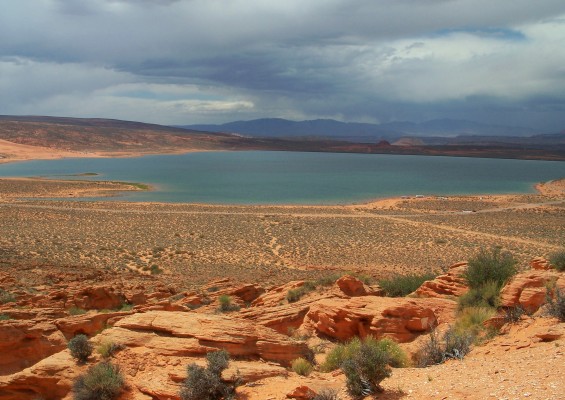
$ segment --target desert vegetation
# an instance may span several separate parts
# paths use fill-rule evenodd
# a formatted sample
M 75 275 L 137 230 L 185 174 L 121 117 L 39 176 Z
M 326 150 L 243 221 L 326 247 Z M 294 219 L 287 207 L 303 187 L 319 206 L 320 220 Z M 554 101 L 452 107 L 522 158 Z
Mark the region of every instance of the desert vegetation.
M 124 378 L 118 366 L 114 365 L 109 362 L 103 361 L 89 368 L 85 374 L 78 377 L 73 386 L 73 398 L 76 400 L 112 400 L 117 399 L 125 383 Z
M 382 279 L 378 281 L 379 286 L 384 290 L 387 296 L 392 297 L 403 297 L 413 292 L 423 284 L 426 281 L 434 279 L 437 274 L 431 273 L 426 273 L 422 274 L 398 275 L 388 279 Z
M 187 377 L 182 386 L 180 396 L 182 400 L 218 400 L 222 399 L 227 400 L 235 398 L 235 388 L 238 383 L 227 383 L 222 380 L 222 372 L 229 366 L 229 353 L 224 350 L 207 353 L 206 358 L 207 365 L 205 368 L 195 364 L 190 364 L 187 368 Z
M 93 351 L 93 347 L 89 340 L 87 336 L 83 334 L 78 334 L 68 342 L 68 347 L 72 356 L 80 363 L 86 363 L 91 355 Z

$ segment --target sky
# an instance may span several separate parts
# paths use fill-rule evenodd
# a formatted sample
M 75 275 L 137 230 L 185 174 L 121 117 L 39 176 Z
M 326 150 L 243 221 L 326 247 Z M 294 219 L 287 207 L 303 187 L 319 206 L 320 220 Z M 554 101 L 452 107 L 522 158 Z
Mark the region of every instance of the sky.
M 565 130 L 565 0 L 133 0 L 2 0 L 0 15 L 0 114 L 114 118 L 164 124 L 202 124 L 275 117 L 297 120 L 328 118 L 342 121 L 382 123 L 408 120 L 418 122 L 440 118 L 462 119 L 493 124 L 530 127 L 549 132 Z

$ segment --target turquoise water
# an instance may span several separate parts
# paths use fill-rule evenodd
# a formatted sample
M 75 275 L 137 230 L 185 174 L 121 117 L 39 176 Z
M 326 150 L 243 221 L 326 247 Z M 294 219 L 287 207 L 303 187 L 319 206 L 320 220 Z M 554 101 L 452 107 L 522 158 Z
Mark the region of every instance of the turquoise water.
M 189 202 L 225 204 L 336 204 L 360 202 L 376 198 L 404 195 L 430 195 L 520 193 L 532 192 L 534 183 L 565 177 L 565 162 L 443 157 L 347 154 L 249 151 L 251 152 L 212 152 L 110 159 L 70 159 L 0 164 L 0 176 L 42 176 L 58 178 L 65 175 L 95 172 L 101 175 L 93 177 L 64 176 L 65 179 L 113 180 L 148 183 L 157 187 L 156 191 L 130 194 L 120 198 L 131 201 Z

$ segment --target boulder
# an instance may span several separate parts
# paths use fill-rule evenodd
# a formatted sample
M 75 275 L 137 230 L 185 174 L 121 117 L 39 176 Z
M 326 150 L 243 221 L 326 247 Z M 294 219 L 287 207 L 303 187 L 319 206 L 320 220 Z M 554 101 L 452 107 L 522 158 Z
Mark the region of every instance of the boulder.
M 515 307 L 519 306 L 525 309 L 528 313 L 532 313 L 538 310 L 545 301 L 547 290 L 546 286 L 552 282 L 556 282 L 557 287 L 561 288 L 561 290 L 565 290 L 565 274 L 559 272 L 554 270 L 545 270 L 537 269 L 517 274 L 502 288 L 500 296 L 502 307 Z
M 344 341 L 356 336 L 364 337 L 371 335 L 377 338 L 388 337 L 398 342 L 410 342 L 420 335 L 428 332 L 439 324 L 453 319 L 457 305 L 455 301 L 444 299 L 426 299 L 390 298 L 370 296 L 347 299 L 325 299 L 312 304 L 303 324 L 303 328 L 340 340 Z
M 292 399 L 303 400 L 311 400 L 318 394 L 315 392 L 307 386 L 306 385 L 302 385 L 297 387 L 286 395 L 286 398 Z
M 371 287 L 365 284 L 360 280 L 352 276 L 348 275 L 344 275 L 336 281 L 337 287 L 346 295 L 352 297 L 372 295 L 379 296 L 384 296 L 384 290 L 377 286 L 375 287 Z
M 457 297 L 462 295 L 468 291 L 468 287 L 464 278 L 463 275 L 467 268 L 467 262 L 461 262 L 451 266 L 446 274 L 440 275 L 434 279 L 423 283 L 413 294 L 419 297 L 448 298 L 453 296 Z

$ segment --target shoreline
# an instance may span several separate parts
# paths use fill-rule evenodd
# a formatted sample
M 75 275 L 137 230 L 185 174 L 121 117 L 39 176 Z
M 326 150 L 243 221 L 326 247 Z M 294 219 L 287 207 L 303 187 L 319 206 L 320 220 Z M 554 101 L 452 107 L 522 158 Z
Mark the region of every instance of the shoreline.
M 374 198 L 364 201 L 347 203 L 299 204 L 288 203 L 274 204 L 255 204 L 184 202 L 143 201 L 131 201 L 124 198 L 130 193 L 159 190 L 159 185 L 151 185 L 140 182 L 132 182 L 105 180 L 62 179 L 58 178 L 54 179 L 43 177 L 0 177 L 0 182 L 4 181 L 15 182 L 20 181 L 26 183 L 35 184 L 88 185 L 84 189 L 76 188 L 65 196 L 58 196 L 54 193 L 34 193 L 24 196 L 4 196 L 0 193 L 1 201 L 27 200 L 25 201 L 42 200 L 63 201 L 72 199 L 73 201 L 91 203 L 108 201 L 108 200 L 139 205 L 157 205 L 231 208 L 253 208 L 258 210 L 274 208 L 315 209 L 340 209 L 351 210 L 386 209 L 397 208 L 402 203 L 413 203 L 431 201 L 460 201 L 464 200 L 479 201 L 486 203 L 496 203 L 517 196 L 537 196 L 565 198 L 565 177 L 536 183 L 531 186 L 534 191 L 527 193 L 481 193 L 469 194 L 433 195 L 388 196 L 380 198 Z M 101 185 L 105 187 L 96 187 Z

